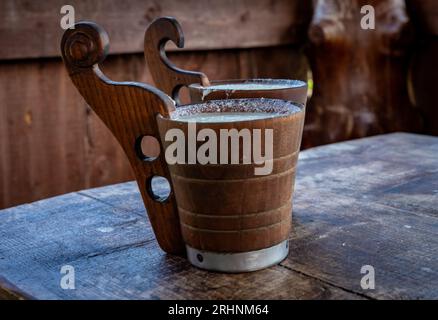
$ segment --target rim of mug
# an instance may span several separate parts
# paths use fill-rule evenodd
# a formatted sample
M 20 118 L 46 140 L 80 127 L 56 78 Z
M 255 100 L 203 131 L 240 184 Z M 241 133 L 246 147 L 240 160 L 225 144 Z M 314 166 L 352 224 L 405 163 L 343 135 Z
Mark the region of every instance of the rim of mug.
M 199 83 L 193 83 L 187 86 L 189 89 L 204 90 L 210 90 L 211 92 L 218 91 L 231 91 L 235 92 L 256 91 L 277 91 L 286 90 L 307 88 L 307 84 L 305 81 L 292 79 L 282 79 L 260 78 L 254 78 L 252 79 L 238 79 L 216 80 L 210 80 L 210 86 L 204 86 Z M 280 84 L 285 86 L 275 88 L 271 87 L 252 89 L 233 89 L 215 88 L 215 85 L 238 84 L 264 84 L 269 85 Z
M 165 116 L 159 113 L 158 112 L 157 117 L 174 122 L 181 123 L 187 123 L 191 121 L 176 119 L 172 119 L 172 114 L 184 111 L 183 108 L 188 108 L 184 110 L 186 110 L 192 107 L 195 109 L 195 106 L 213 104 L 219 102 L 221 103 L 246 100 L 247 101 L 256 100 L 261 101 L 261 100 L 265 101 L 270 100 L 281 101 L 291 105 L 298 108 L 300 111 L 292 112 L 286 112 L 283 114 L 279 113 L 277 116 L 257 119 L 253 119 L 232 121 L 234 123 L 250 122 L 252 123 L 260 121 L 271 121 L 275 119 L 284 119 L 295 116 L 299 115 L 305 112 L 305 105 L 300 103 L 294 102 L 288 100 L 272 98 L 237 98 L 233 99 L 225 99 L 209 100 L 204 102 L 185 104 L 187 105 L 182 105 L 177 108 L 169 113 L 169 116 Z M 231 122 L 218 122 L 210 121 L 208 122 L 195 122 L 198 124 L 212 124 L 216 125 L 220 124 L 229 123 Z M 215 113 L 213 112 L 204 112 L 194 112 L 189 115 L 199 114 L 204 113 Z M 235 111 L 227 111 L 230 112 L 246 112 L 250 113 L 255 111 L 241 111 L 237 110 Z M 279 111 L 271 110 L 273 111 L 261 111 L 268 113 L 274 113 Z M 220 105 L 219 108 L 223 108 Z

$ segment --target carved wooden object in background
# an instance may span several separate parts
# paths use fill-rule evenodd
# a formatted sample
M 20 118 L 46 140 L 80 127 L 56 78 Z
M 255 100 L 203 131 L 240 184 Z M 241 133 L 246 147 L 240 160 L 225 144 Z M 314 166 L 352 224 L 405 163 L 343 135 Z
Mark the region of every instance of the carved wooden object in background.
M 309 102 L 303 145 L 308 146 L 327 143 L 393 131 L 415 131 L 420 129 L 421 119 L 418 112 L 412 106 L 409 100 L 407 82 L 409 55 L 411 39 L 410 22 L 405 9 L 404 0 L 354 0 L 350 1 L 334 0 L 316 0 L 314 4 L 314 16 L 308 32 L 310 41 L 309 56 L 315 87 L 312 98 Z M 361 8 L 364 4 L 375 7 L 375 29 L 361 29 Z

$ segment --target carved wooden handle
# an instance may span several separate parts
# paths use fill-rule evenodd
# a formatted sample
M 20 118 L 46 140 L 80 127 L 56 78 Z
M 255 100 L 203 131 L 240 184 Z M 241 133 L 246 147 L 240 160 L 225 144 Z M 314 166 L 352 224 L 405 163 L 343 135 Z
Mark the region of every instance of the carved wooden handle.
M 167 41 L 171 40 L 180 48 L 184 48 L 184 38 L 182 28 L 176 19 L 172 17 L 161 17 L 154 20 L 148 27 L 145 32 L 144 51 L 146 61 L 148 65 L 156 86 L 174 99 L 179 103 L 178 95 L 179 89 L 183 86 L 187 86 L 193 83 L 198 83 L 204 86 L 210 86 L 209 81 L 205 73 L 184 70 L 177 68 L 167 57 L 165 51 L 165 45 Z
M 61 45 L 62 56 L 66 67 L 73 82 L 86 101 L 110 130 L 123 148 L 133 169 L 152 226 L 159 244 L 163 250 L 169 253 L 184 253 L 184 245 L 181 235 L 176 203 L 172 192 L 165 201 L 159 201 L 151 192 L 151 177 L 156 176 L 162 176 L 171 181 L 161 144 L 161 152 L 158 158 L 154 159 L 147 158 L 142 154 L 140 144 L 143 136 L 153 136 L 159 140 L 159 136 L 155 117 L 159 113 L 165 116 L 174 108 L 174 103 L 167 95 L 152 87 L 141 83 L 129 82 L 115 82 L 110 80 L 100 71 L 98 64 L 105 59 L 109 45 L 108 35 L 102 28 L 91 22 L 80 22 L 75 25 L 75 29 L 69 29 L 64 34 Z

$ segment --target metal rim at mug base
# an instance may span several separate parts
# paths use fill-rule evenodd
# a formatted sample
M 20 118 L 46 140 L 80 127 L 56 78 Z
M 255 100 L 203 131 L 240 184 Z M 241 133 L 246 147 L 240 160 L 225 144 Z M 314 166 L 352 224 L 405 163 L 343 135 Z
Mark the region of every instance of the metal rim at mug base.
M 274 246 L 254 251 L 238 253 L 222 253 L 199 250 L 186 245 L 188 259 L 192 265 L 202 269 L 230 273 L 248 272 L 258 270 L 272 266 L 282 261 L 287 257 L 289 250 L 289 245 L 288 240 L 286 240 Z

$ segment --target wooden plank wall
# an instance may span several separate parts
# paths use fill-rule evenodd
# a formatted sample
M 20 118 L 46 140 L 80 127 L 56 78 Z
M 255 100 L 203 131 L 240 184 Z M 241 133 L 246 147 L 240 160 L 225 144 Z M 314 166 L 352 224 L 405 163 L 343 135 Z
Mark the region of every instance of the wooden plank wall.
M 108 131 L 86 105 L 68 78 L 58 53 L 63 30 L 59 27 L 60 7 L 66 3 L 62 0 L 30 1 L 26 0 L 2 0 L 0 4 L 0 209 L 76 190 L 125 181 L 132 179 L 130 168 L 120 148 Z M 75 7 L 77 20 L 92 20 L 103 26 L 109 33 L 112 54 L 101 67 L 113 80 L 130 80 L 152 83 L 142 52 L 144 31 L 148 23 L 157 16 L 172 15 L 180 21 L 185 32 L 186 48 L 182 51 L 169 44 L 170 57 L 176 65 L 187 69 L 204 71 L 211 79 L 248 78 L 257 77 L 307 79 L 309 66 L 305 53 L 313 50 L 314 56 L 320 57 L 319 70 L 327 70 L 325 65 L 338 66 L 337 54 L 328 55 L 309 43 L 307 35 L 315 6 L 323 6 L 326 1 L 276 0 L 207 0 L 203 1 L 153 0 L 99 0 L 93 1 L 76 0 L 67 2 Z M 423 123 L 419 132 L 438 135 L 437 89 L 437 2 L 433 0 L 406 0 L 409 15 L 415 27 L 415 40 L 406 59 L 412 65 L 409 80 L 410 96 L 417 112 L 422 115 Z M 315 82 L 316 96 L 308 102 L 303 147 L 352 138 L 342 130 L 336 115 L 330 116 L 330 111 L 338 110 L 327 105 L 327 90 L 317 90 L 323 86 Z M 342 116 L 354 119 L 354 125 L 368 124 L 373 114 L 359 107 L 356 118 L 345 102 Z M 364 130 L 353 137 L 369 135 L 374 132 Z M 390 69 L 385 69 L 390 82 L 394 75 Z M 337 106 L 336 94 L 332 94 L 332 105 Z M 393 130 L 383 127 L 378 133 Z M 384 103 L 395 104 L 390 98 Z M 371 110 L 376 114 L 383 113 L 378 110 Z M 397 106 L 392 106 L 388 109 L 396 110 Z M 405 79 L 396 79 L 399 84 Z
M 7 207 L 72 191 L 129 180 L 133 178 L 127 161 L 121 149 L 106 128 L 84 102 L 69 79 L 58 53 L 62 31 L 59 25 L 59 9 L 66 1 L 6 1 L 0 2 L 0 164 L 0 208 Z M 299 44 L 310 16 L 304 16 L 299 1 L 277 0 L 230 1 L 208 0 L 201 6 L 199 1 L 125 1 L 108 0 L 104 1 L 70 1 L 76 10 L 77 19 L 93 20 L 102 25 L 109 33 L 112 56 L 108 57 L 101 69 L 113 80 L 123 81 L 127 80 L 153 83 L 142 54 L 144 31 L 148 23 L 157 16 L 173 15 L 180 21 L 185 32 L 186 50 L 168 53 L 173 62 L 183 68 L 203 71 L 212 79 L 247 78 L 258 77 L 307 79 L 306 61 Z M 174 50 L 174 45 L 169 45 L 169 50 Z M 210 10 L 203 9 L 210 4 Z
M 186 49 L 195 50 L 263 47 L 294 43 L 303 38 L 306 24 L 310 17 L 310 3 L 294 0 L 187 0 L 183 1 L 173 0 L 127 0 L 123 1 L 113 0 L 74 0 L 70 1 L 60 0 L 32 1 L 26 0 L 2 0 L 0 4 L 0 35 L 2 42 L 0 58 L 19 58 L 59 56 L 59 44 L 63 33 L 60 27 L 60 8 L 67 3 L 75 8 L 76 20 L 91 20 L 99 23 L 111 35 L 112 53 L 134 53 L 143 51 L 143 40 L 145 28 L 155 18 L 161 16 L 175 16 L 183 27 L 186 40 Z

